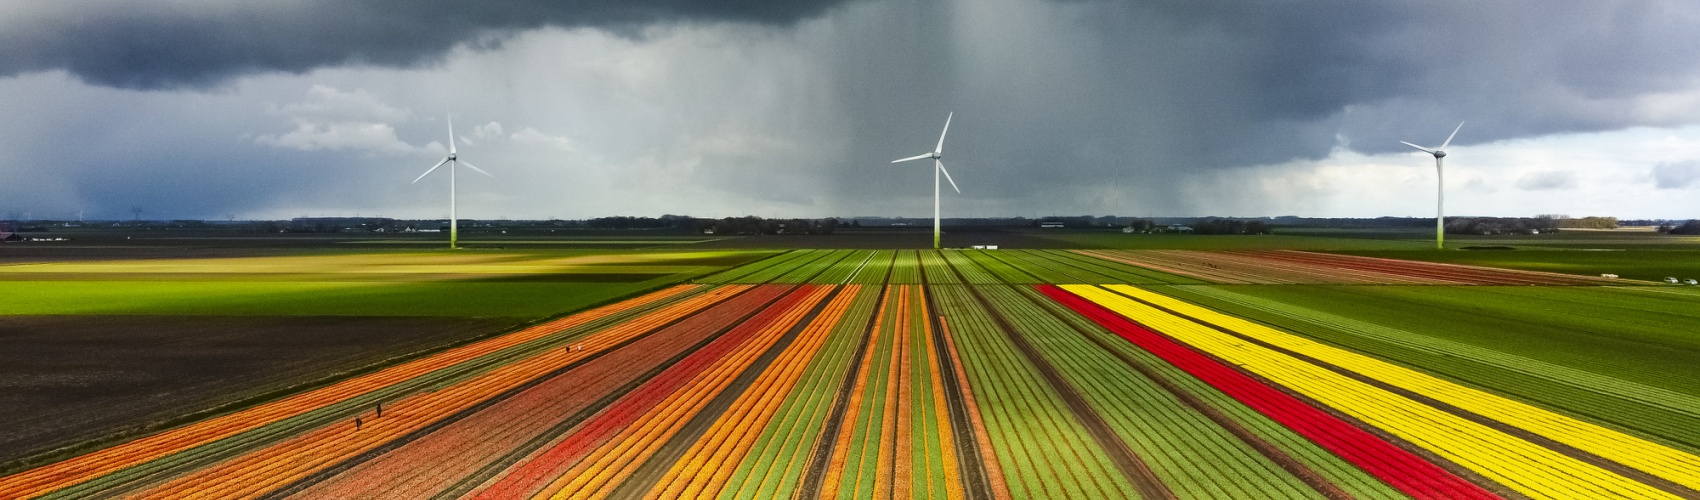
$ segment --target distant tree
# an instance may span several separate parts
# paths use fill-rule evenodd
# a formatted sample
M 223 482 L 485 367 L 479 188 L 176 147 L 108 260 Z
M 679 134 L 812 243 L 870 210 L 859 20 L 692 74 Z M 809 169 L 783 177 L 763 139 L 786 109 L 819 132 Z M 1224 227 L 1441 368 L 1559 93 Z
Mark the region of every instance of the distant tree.
M 1700 235 L 1700 220 L 1690 220 L 1678 226 L 1672 227 L 1664 232 L 1675 235 Z
M 1591 216 L 1578 219 L 1560 219 L 1558 222 L 1558 228 L 1578 228 L 1601 229 L 1615 229 L 1619 227 L 1619 221 L 1614 217 L 1597 217 Z

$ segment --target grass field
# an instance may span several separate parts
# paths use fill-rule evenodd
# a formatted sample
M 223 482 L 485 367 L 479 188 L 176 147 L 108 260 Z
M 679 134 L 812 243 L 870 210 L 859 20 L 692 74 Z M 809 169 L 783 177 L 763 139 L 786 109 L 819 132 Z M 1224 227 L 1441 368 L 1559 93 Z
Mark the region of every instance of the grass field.
M 7 265 L 1 284 L 37 283 L 61 294 L 28 306 L 65 315 L 104 287 L 199 283 L 322 287 L 277 293 L 285 305 L 264 307 L 266 292 L 240 298 L 193 287 L 127 308 L 153 311 L 278 312 L 367 310 L 405 316 L 548 316 L 545 304 L 606 304 L 508 333 L 409 359 L 47 463 L 0 478 L 0 496 L 286 496 L 593 497 L 1290 498 L 1695 497 L 1700 475 L 1700 338 L 1677 326 L 1694 321 L 1698 293 L 1643 280 L 1604 281 L 1522 265 L 1472 266 L 1270 250 L 1265 243 L 1375 255 L 1403 243 L 1332 234 L 1307 241 L 1185 239 L 1132 250 L 799 250 L 775 252 L 295 256 L 232 262 L 67 262 L 49 270 Z M 463 306 L 444 293 L 488 293 Z M 297 275 L 297 280 L 268 279 L 266 271 Z M 134 300 L 132 287 L 108 300 Z M 572 294 L 600 290 L 601 300 Z
M 166 259 L 59 262 L 0 266 L 0 286 L 7 288 L 10 299 L 0 304 L 0 315 L 116 314 L 225 315 L 438 316 L 540 318 L 583 308 L 587 305 L 685 280 L 772 253 L 757 251 L 656 252 L 558 251 L 535 252 L 481 251 L 467 255 L 437 252 L 371 253 L 204 259 Z

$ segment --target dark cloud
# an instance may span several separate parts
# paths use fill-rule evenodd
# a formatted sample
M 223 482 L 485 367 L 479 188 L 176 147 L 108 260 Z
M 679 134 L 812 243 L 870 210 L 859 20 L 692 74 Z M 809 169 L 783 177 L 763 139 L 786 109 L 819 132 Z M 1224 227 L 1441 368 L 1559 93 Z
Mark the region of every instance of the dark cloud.
M 516 31 L 547 26 L 627 29 L 655 22 L 745 22 L 763 24 L 787 24 L 820 14 L 844 0 L 771 1 L 739 0 L 705 2 L 688 0 L 506 0 L 471 2 L 444 0 L 318 0 L 255 2 L 189 1 L 145 2 L 110 2 L 95 0 L 73 0 L 14 8 L 0 24 L 0 74 L 11 75 L 29 71 L 64 69 L 93 84 L 126 88 L 147 89 L 211 86 L 235 76 L 269 71 L 304 72 L 320 67 L 353 64 L 406 67 L 433 62 L 462 41 L 489 48 Z
M 308 0 L 294 2 L 76 0 L 0 8 L 0 75 L 60 69 L 99 88 L 104 103 L 176 95 L 183 103 L 244 94 L 178 114 L 176 142 L 197 145 L 201 128 L 252 135 L 226 149 L 196 149 L 198 170 L 216 170 L 214 164 L 266 165 L 325 162 L 376 168 L 442 140 L 441 112 L 500 122 L 511 132 L 534 126 L 577 151 L 536 163 L 597 171 L 612 184 L 644 187 L 669 205 L 658 210 L 727 215 L 921 215 L 932 210 L 925 164 L 888 164 L 931 148 L 947 112 L 956 111 L 945 158 L 964 194 L 946 186 L 945 215 L 1036 215 L 1048 213 L 1207 215 L 1232 207 L 1295 206 L 1288 188 L 1246 188 L 1255 184 L 1247 167 L 1323 158 L 1343 149 L 1372 154 L 1410 151 L 1397 141 L 1437 146 L 1460 120 L 1468 120 L 1453 146 L 1630 127 L 1679 127 L 1700 122 L 1700 4 L 1677 0 L 1566 3 L 1532 1 L 866 0 L 809 2 L 442 2 Z M 224 189 L 239 173 L 178 177 L 219 195 L 189 211 L 243 211 L 240 204 L 258 199 L 307 207 L 331 168 Z M 148 148 L 119 139 L 163 121 L 142 114 L 76 108 L 88 115 L 62 121 L 85 136 L 128 145 L 113 154 L 151 159 Z M 149 179 L 103 184 L 102 159 L 85 160 L 87 175 L 64 188 L 103 203 L 163 186 Z M 1592 188 L 1561 172 L 1469 182 L 1527 189 Z M 1658 186 L 1693 185 L 1687 170 L 1667 167 L 1652 173 Z M 504 180 L 535 167 L 515 152 Z M 556 214 L 599 215 L 624 208 L 603 204 Z M 1471 168 L 1471 155 L 1450 157 L 1448 167 Z M 369 184 L 403 174 L 369 174 Z M 369 207 L 396 203 L 375 194 Z

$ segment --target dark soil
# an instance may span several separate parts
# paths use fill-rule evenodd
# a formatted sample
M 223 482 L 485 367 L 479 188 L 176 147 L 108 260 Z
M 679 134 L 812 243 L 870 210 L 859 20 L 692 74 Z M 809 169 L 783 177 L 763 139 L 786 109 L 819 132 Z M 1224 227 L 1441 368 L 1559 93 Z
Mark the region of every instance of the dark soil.
M 262 397 L 401 356 L 515 327 L 513 320 L 493 319 L 391 317 L 241 316 L 0 316 L 0 399 L 0 471 L 17 467 L 18 460 L 70 445 L 138 433 L 235 402 Z

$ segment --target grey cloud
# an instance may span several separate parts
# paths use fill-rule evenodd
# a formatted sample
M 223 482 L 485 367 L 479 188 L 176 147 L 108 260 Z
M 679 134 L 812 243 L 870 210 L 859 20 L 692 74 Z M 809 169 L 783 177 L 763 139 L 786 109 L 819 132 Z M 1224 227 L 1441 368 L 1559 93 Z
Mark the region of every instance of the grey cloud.
M 1518 188 L 1530 191 L 1557 190 L 1574 188 L 1578 182 L 1574 173 L 1567 171 L 1540 171 L 1526 174 L 1520 177 L 1515 183 Z
M 1700 181 L 1700 161 L 1690 160 L 1689 161 L 1671 162 L 1660 163 L 1652 168 L 1651 172 L 1656 188 L 1661 189 L 1682 189 L 1694 185 L 1696 181 Z
M 1342 144 L 1362 153 L 1408 151 L 1398 140 L 1435 145 L 1464 118 L 1455 146 L 1543 135 L 1694 123 L 1700 100 L 1674 97 L 1664 109 L 1647 105 L 1649 95 L 1699 93 L 1700 65 L 1685 53 L 1700 42 L 1700 3 L 1666 0 L 1574 3 L 1560 8 L 1531 0 L 1493 2 L 898 0 L 790 2 L 422 2 L 314 0 L 264 3 L 184 0 L 138 3 L 75 1 L 0 7 L 0 75 L 58 68 L 97 86 L 183 91 L 132 92 L 76 86 L 113 104 L 145 99 L 219 102 L 176 115 L 177 141 L 196 161 L 136 167 L 194 170 L 204 165 L 340 164 L 256 183 L 240 172 L 177 179 L 220 195 L 205 202 L 212 216 L 258 198 L 307 207 L 326 179 L 363 172 L 369 185 L 409 179 L 438 158 L 418 151 L 420 165 L 403 162 L 399 145 L 443 140 L 442 112 L 451 107 L 472 149 L 507 182 L 529 171 L 569 171 L 656 195 L 661 210 L 720 215 L 921 215 L 932 210 L 926 168 L 886 163 L 930 149 L 947 112 L 956 111 L 945 159 L 964 194 L 945 189 L 945 216 L 1087 213 L 1202 215 L 1257 206 L 1257 199 L 1225 204 L 1223 192 L 1302 198 L 1303 193 L 1224 189 L 1241 167 L 1323 157 Z M 136 112 L 63 113 L 67 108 L 38 111 L 37 119 L 122 145 L 125 134 L 165 121 Z M 649 209 L 642 198 L 593 201 L 584 193 L 551 198 L 556 216 Z M 101 184 L 102 160 L 69 158 L 87 163 L 90 200 L 131 199 L 170 184 Z M 437 200 L 435 188 L 402 186 L 369 195 L 371 208 Z M 197 149 L 202 129 L 252 131 L 243 148 Z M 143 163 L 168 163 L 147 148 L 111 149 Z M 1543 173 L 1524 180 L 1535 189 L 1577 181 Z M 218 99 L 227 92 L 277 105 L 256 114 L 253 103 Z M 504 128 L 481 137 L 474 126 L 494 122 Z M 322 95 L 300 93 L 317 83 L 336 91 Z M 580 31 L 533 29 L 543 26 L 604 28 Z M 391 122 L 395 130 L 345 128 Z M 564 182 L 563 190 L 601 184 Z M 559 179 L 538 172 L 534 184 Z
M 687 0 L 508 0 L 473 2 L 442 0 L 317 0 L 250 2 L 183 0 L 155 2 L 110 2 L 99 0 L 71 0 L 0 8 L 0 75 L 62 68 L 93 84 L 125 88 L 154 89 L 213 86 L 235 76 L 272 71 L 301 73 L 322 67 L 352 64 L 409 67 L 433 62 L 463 41 L 485 48 L 497 46 L 513 32 L 547 26 L 625 29 L 655 22 L 728 21 L 780 25 L 816 16 L 844 0 L 771 1 L 741 0 L 707 2 Z

